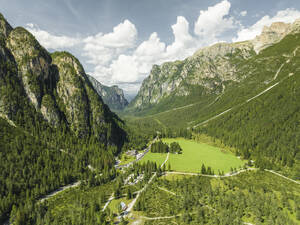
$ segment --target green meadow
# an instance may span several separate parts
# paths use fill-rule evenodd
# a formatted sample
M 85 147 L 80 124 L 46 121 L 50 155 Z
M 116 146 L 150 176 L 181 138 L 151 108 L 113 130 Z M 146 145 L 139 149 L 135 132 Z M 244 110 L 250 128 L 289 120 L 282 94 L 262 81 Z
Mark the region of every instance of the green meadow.
M 232 153 L 223 149 L 205 143 L 201 143 L 191 140 L 180 138 L 163 139 L 163 142 L 170 144 L 172 142 L 178 142 L 183 150 L 183 154 L 170 154 L 169 159 L 166 165 L 171 164 L 171 170 L 185 172 L 200 172 L 203 163 L 206 167 L 210 166 L 214 170 L 215 174 L 218 174 L 218 171 L 224 171 L 225 173 L 229 172 L 231 168 L 238 168 L 244 165 L 244 162 L 238 158 Z M 158 164 L 162 164 L 166 158 L 166 154 L 154 153 L 148 152 L 141 162 L 145 162 L 149 160 L 157 162 Z

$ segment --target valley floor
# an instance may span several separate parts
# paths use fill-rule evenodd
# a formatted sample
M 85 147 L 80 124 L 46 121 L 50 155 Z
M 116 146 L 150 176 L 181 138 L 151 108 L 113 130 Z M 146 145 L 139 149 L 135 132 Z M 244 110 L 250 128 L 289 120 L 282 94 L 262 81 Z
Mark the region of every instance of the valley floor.
M 230 172 L 234 168 L 242 168 L 246 162 L 238 158 L 231 152 L 222 148 L 213 146 L 209 144 L 201 142 L 197 142 L 193 140 L 189 140 L 181 138 L 171 138 L 169 139 L 163 139 L 162 141 L 169 144 L 172 142 L 178 142 L 183 150 L 181 154 L 170 154 L 170 158 L 166 166 L 167 169 L 169 164 L 173 171 L 187 172 L 200 173 L 203 163 L 206 167 L 210 166 L 215 172 L 216 175 L 222 172 L 226 173 Z M 142 160 L 141 162 L 153 161 L 159 164 L 161 164 L 166 156 L 166 154 L 160 153 L 153 153 L 149 152 Z

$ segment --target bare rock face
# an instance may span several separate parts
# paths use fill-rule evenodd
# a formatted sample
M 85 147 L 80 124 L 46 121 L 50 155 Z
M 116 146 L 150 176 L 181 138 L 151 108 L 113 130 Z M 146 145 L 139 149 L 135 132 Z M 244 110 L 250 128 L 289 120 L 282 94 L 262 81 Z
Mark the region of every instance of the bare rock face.
M 51 59 L 44 49 L 41 48 L 41 46 L 37 45 L 37 42 L 31 34 L 22 28 L 17 28 L 11 32 L 7 40 L 7 47 L 12 53 L 18 65 L 19 75 L 23 82 L 27 94 L 29 98 L 36 108 L 39 108 L 41 103 L 42 93 L 40 86 L 41 81 L 49 74 L 49 64 L 51 63 Z
M 291 24 L 287 24 L 282 22 L 275 22 L 277 23 L 273 23 L 270 27 L 265 26 L 263 29 L 262 34 L 256 37 L 252 42 L 254 46 L 254 50 L 258 53 L 262 50 L 278 42 L 289 33 L 291 28 Z
M 57 100 L 60 109 L 66 117 L 67 122 L 70 126 L 71 130 L 79 137 L 84 137 L 92 135 L 102 142 L 112 144 L 117 142 L 118 137 L 115 136 L 119 129 L 115 122 L 113 115 L 97 93 L 88 78 L 80 62 L 72 55 L 66 52 L 56 52 L 52 54 L 53 64 L 57 67 L 58 73 L 58 80 L 56 89 L 58 97 Z
M 80 137 L 87 136 L 89 133 L 89 110 L 88 99 L 86 91 L 83 84 L 84 75 L 84 71 L 82 67 L 75 58 L 71 55 L 67 53 L 61 52 L 56 53 L 52 54 L 53 62 L 57 67 L 59 73 L 57 87 L 57 93 L 60 100 L 60 105 L 63 106 L 67 121 L 70 125 L 72 130 Z
M 11 115 L 16 113 L 17 109 L 17 106 L 13 100 L 14 100 L 15 95 L 20 95 L 21 93 L 18 87 L 17 68 L 17 66 L 15 62 L 13 57 L 9 51 L 5 46 L 5 42 L 4 37 L 4 36 L 0 37 L 0 113 L 5 115 L 9 118 L 11 118 Z
M 1 13 L 0 16 L 0 33 L 6 38 L 7 38 L 9 34 L 13 29 L 10 25 L 5 19 Z
M 56 106 L 55 102 L 51 96 L 47 94 L 43 96 L 40 110 L 46 121 L 53 127 L 57 127 L 60 121 L 59 111 L 57 107 Z
M 52 72 L 51 61 L 52 63 L 51 57 L 47 51 L 41 46 L 33 36 L 33 35 L 23 28 L 19 27 L 12 30 L 9 35 L 6 42 L 6 46 L 11 52 L 14 57 L 18 66 L 18 73 L 20 78 L 22 82 L 26 93 L 30 101 L 34 106 L 36 110 L 40 110 L 45 119 L 55 126 L 59 121 L 59 115 L 58 110 L 54 109 L 50 110 L 45 110 L 45 106 L 41 111 L 43 96 L 48 93 L 52 93 L 52 85 L 55 81 L 55 77 Z M 52 117 L 51 121 L 48 120 Z

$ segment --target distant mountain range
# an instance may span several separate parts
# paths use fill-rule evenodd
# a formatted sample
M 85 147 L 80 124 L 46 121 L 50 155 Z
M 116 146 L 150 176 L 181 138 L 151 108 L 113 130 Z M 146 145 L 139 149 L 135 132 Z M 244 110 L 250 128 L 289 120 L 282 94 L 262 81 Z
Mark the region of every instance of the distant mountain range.
M 122 89 L 115 85 L 110 87 L 108 86 L 106 86 L 97 81 L 96 79 L 89 75 L 87 75 L 90 81 L 97 92 L 102 98 L 104 102 L 104 103 L 108 105 L 110 109 L 115 110 L 121 110 L 125 108 L 128 104 L 128 102 L 124 95 L 124 93 Z

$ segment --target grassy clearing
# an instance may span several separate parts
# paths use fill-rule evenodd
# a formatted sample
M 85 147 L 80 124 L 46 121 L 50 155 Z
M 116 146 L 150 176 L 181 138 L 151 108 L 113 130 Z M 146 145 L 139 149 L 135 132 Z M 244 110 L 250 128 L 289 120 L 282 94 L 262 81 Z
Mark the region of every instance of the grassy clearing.
M 167 154 L 163 153 L 154 153 L 148 152 L 150 153 L 147 153 L 143 159 L 142 158 L 141 163 L 149 161 L 153 161 L 157 163 L 159 165 L 160 165 L 165 161 Z
M 129 156 L 125 154 L 127 153 L 123 153 L 121 158 L 121 162 L 120 165 L 124 165 L 134 161 L 136 160 L 136 157 L 134 156 Z
M 128 205 L 132 200 L 133 199 L 128 200 L 127 198 L 123 197 L 124 198 L 115 199 L 111 201 L 108 207 L 113 213 L 118 214 L 119 214 L 120 210 L 119 212 L 119 206 L 121 202 L 124 202 L 128 207 Z
M 238 168 L 244 165 L 244 162 L 238 158 L 233 154 L 225 149 L 214 146 L 204 143 L 200 143 L 192 140 L 188 140 L 181 138 L 177 138 L 175 139 L 163 139 L 164 142 L 169 143 L 174 142 L 174 141 L 178 142 L 183 150 L 183 154 L 170 154 L 169 161 L 167 162 L 167 166 L 169 162 L 173 171 L 190 172 L 200 172 L 202 164 L 205 164 L 206 167 L 209 166 L 217 173 L 220 171 L 229 172 L 231 168 Z M 151 152 L 146 155 L 142 161 L 143 162 L 150 160 L 150 161 L 154 161 L 160 164 L 165 160 L 167 154 L 151 153 Z

